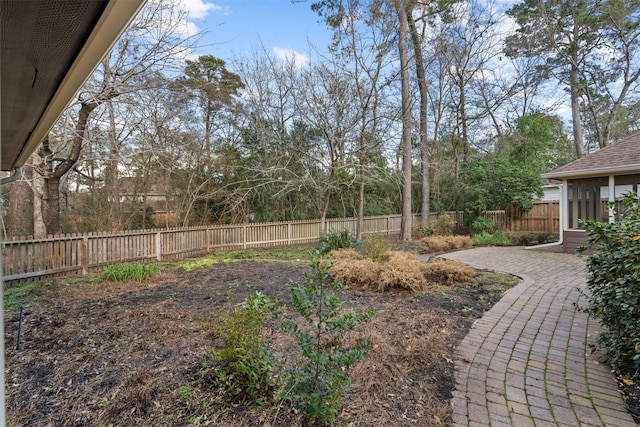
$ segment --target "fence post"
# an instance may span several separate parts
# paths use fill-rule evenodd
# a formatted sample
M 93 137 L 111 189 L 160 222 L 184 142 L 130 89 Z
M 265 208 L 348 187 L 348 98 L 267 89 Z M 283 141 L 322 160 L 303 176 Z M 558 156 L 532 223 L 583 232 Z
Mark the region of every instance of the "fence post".
M 246 223 L 244 223 L 242 229 L 242 248 L 245 249 L 246 249 L 247 245 L 247 228 Z
M 88 273 L 89 260 L 88 253 L 88 237 L 84 236 L 80 241 L 80 255 L 82 270 L 82 275 L 87 275 Z
M 291 222 L 288 222 L 287 225 L 287 245 L 291 245 Z
M 159 231 L 157 232 L 156 233 L 156 257 L 158 261 L 162 261 L 162 236 L 160 231 Z

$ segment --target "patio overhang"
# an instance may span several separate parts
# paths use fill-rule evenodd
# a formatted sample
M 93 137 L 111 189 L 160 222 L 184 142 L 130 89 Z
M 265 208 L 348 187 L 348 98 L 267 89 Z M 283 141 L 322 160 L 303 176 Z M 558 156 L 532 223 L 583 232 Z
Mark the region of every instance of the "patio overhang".
M 640 164 L 636 164 L 634 165 L 627 165 L 616 167 L 606 167 L 586 169 L 554 173 L 553 171 L 541 174 L 542 179 L 557 179 L 561 180 L 600 177 L 605 177 L 615 175 L 631 175 L 640 173 Z
M 12 171 L 22 166 L 65 109 L 71 100 L 133 18 L 145 0 L 1 0 L 0 5 L 0 146 L 0 171 Z

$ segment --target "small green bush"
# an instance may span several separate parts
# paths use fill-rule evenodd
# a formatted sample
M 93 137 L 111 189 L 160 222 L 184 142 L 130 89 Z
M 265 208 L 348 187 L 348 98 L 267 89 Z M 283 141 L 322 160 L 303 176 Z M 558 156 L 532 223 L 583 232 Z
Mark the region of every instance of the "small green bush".
M 597 339 L 604 347 L 606 353 L 614 369 L 640 369 L 640 200 L 636 194 L 628 194 L 622 199 L 623 210 L 619 221 L 610 224 L 596 221 L 592 219 L 585 222 L 589 246 L 580 249 L 581 253 L 588 248 L 594 252 L 587 259 L 588 280 L 586 296 L 589 302 L 587 307 L 582 307 L 589 315 L 602 323 L 603 329 Z
M 114 264 L 108 265 L 101 275 L 103 280 L 123 282 L 129 280 L 142 281 L 147 279 L 159 272 L 159 266 L 155 264 L 125 263 L 127 264 Z
M 221 348 L 209 348 L 210 361 L 215 365 L 214 385 L 220 394 L 233 402 L 251 403 L 258 401 L 269 394 L 274 386 L 273 374 L 276 369 L 275 361 L 266 344 L 264 327 L 268 316 L 272 310 L 273 304 L 269 298 L 260 292 L 256 292 L 223 318 L 216 330 L 222 341 Z
M 483 233 L 493 234 L 496 230 L 496 226 L 494 222 L 491 218 L 484 216 L 478 216 L 471 225 L 472 234 L 478 234 Z
M 371 311 L 356 310 L 344 313 L 340 311 L 341 302 L 339 296 L 342 286 L 339 282 L 332 282 L 329 273 L 332 263 L 317 250 L 311 257 L 311 265 L 315 278 L 305 273 L 303 283 L 292 283 L 291 296 L 294 307 L 307 323 L 307 328 L 300 327 L 294 321 L 276 312 L 277 316 L 282 320 L 282 330 L 296 339 L 306 363 L 299 364 L 295 370 L 286 376 L 287 386 L 281 390 L 281 398 L 295 403 L 310 423 L 333 424 L 340 408 L 343 396 L 349 391 L 351 384 L 347 371 L 356 363 L 365 357 L 367 342 L 361 342 L 349 349 L 343 348 L 342 337 L 345 332 L 353 329 L 363 322 L 368 321 L 375 313 Z
M 430 222 L 429 226 L 433 229 L 433 234 L 441 236 L 447 236 L 452 234 L 455 226 L 455 220 L 454 222 L 448 214 L 442 214 L 438 215 L 436 219 Z
M 511 239 L 502 231 L 498 230 L 492 234 L 486 232 L 482 232 L 473 236 L 471 239 L 473 246 L 508 246 L 512 245 Z
M 389 249 L 389 240 L 382 234 L 376 233 L 378 234 L 372 234 L 366 237 L 361 246 L 361 251 L 366 258 L 371 258 L 375 262 L 380 263 L 384 262 L 384 258 L 385 254 Z
M 317 248 L 323 256 L 334 250 L 350 248 L 355 247 L 357 243 L 354 230 L 345 230 L 337 232 L 333 231 L 321 235 L 318 240 L 318 244 Z

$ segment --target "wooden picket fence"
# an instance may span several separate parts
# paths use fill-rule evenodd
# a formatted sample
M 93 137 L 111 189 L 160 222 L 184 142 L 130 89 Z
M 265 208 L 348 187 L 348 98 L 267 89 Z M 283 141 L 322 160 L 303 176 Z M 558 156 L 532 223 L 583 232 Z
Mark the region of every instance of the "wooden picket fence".
M 149 262 L 182 259 L 221 250 L 240 249 L 314 243 L 320 235 L 320 220 L 258 223 L 180 228 L 56 235 L 41 239 L 10 239 L 1 242 L 4 285 L 20 281 L 28 281 L 87 274 L 101 269 L 110 264 L 129 262 Z M 363 233 L 383 233 L 387 235 L 397 235 L 400 231 L 401 215 L 364 217 Z M 326 229 L 330 231 L 355 230 L 357 218 L 327 219 Z M 504 211 L 494 211 L 488 214 L 502 229 L 508 225 Z M 462 224 L 462 213 L 446 212 L 457 224 Z M 414 215 L 414 223 L 419 220 L 420 215 Z M 524 222 L 518 228 L 529 224 Z
M 11 282 L 80 275 L 84 275 L 115 263 L 164 261 L 191 257 L 219 250 L 240 249 L 311 243 L 316 241 L 320 235 L 320 220 L 265 223 L 248 223 L 229 225 L 129 231 L 55 235 L 42 239 L 10 239 L 2 242 L 3 279 L 5 286 Z M 364 217 L 363 233 L 383 233 L 389 235 L 398 234 L 400 230 L 401 215 Z M 357 218 L 341 218 L 326 220 L 326 229 L 330 231 L 355 230 Z

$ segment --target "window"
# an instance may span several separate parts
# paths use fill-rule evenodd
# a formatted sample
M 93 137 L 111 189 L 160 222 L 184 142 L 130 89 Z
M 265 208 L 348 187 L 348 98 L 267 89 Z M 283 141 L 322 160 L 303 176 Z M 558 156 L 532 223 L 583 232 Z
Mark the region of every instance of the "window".
M 581 220 L 593 218 L 605 222 L 609 220 L 609 194 L 608 177 L 574 180 L 568 180 L 568 225 L 570 229 L 574 229 L 585 228 L 580 223 Z M 631 175 L 627 176 L 619 176 L 615 177 L 614 195 L 616 215 L 620 213 L 621 206 L 619 202 L 626 193 L 638 191 L 640 179 L 640 175 Z

